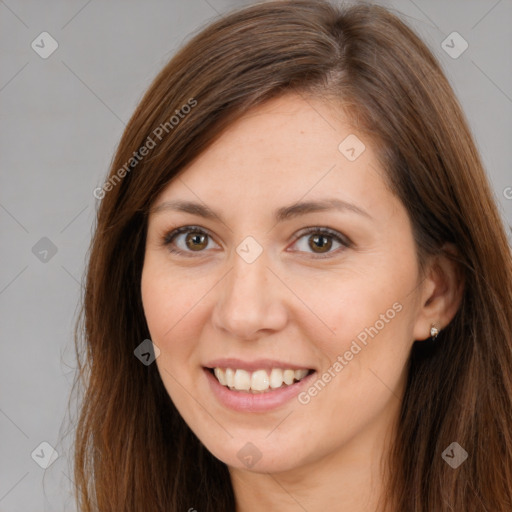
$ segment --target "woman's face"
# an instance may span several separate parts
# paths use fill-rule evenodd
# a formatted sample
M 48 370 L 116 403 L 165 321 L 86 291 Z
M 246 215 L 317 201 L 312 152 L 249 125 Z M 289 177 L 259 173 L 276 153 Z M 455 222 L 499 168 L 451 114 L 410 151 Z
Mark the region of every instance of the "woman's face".
M 370 455 L 382 445 L 398 412 L 404 384 L 406 362 L 413 340 L 428 337 L 427 327 L 419 318 L 422 288 L 409 218 L 402 204 L 386 187 L 370 141 L 353 130 L 326 102 L 289 94 L 264 104 L 240 119 L 163 191 L 150 214 L 141 287 L 144 309 L 153 343 L 161 350 L 156 363 L 166 389 L 187 424 L 214 455 L 235 469 L 270 472 L 302 468 L 344 456 L 357 460 Z

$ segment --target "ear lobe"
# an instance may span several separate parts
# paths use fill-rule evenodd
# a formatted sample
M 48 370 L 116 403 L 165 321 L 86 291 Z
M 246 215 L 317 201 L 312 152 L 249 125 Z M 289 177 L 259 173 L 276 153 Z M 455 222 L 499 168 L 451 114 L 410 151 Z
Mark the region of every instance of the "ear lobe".
M 462 299 L 464 287 L 464 280 L 460 265 L 457 261 L 458 252 L 453 244 L 444 244 L 439 255 L 433 256 L 428 268 L 426 277 L 423 284 L 424 294 L 421 299 L 420 311 L 414 327 L 414 336 L 416 340 L 422 340 L 430 338 L 430 332 L 433 325 L 440 331 L 445 328 L 452 320 L 460 306 Z

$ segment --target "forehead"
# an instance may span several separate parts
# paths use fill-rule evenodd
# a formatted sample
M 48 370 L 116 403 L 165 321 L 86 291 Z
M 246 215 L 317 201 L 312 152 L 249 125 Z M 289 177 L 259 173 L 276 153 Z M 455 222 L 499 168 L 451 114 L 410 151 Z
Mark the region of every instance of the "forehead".
M 255 170 L 258 176 L 266 172 L 278 178 L 284 174 L 297 174 L 312 168 L 330 167 L 339 160 L 340 153 L 338 147 L 341 141 L 353 132 L 348 123 L 339 113 L 337 117 L 332 116 L 330 112 L 331 107 L 319 99 L 305 98 L 295 94 L 289 94 L 271 100 L 249 111 L 225 130 L 219 139 L 206 151 L 198 157 L 192 166 L 197 171 L 215 164 L 239 174 L 238 170 L 248 169 Z
M 388 200 L 389 192 L 385 186 L 381 170 L 369 140 L 355 131 L 348 119 L 344 118 L 340 110 L 333 111 L 333 105 L 319 99 L 289 94 L 271 100 L 249 111 L 227 128 L 219 138 L 180 173 L 179 179 L 174 179 L 161 194 L 155 203 L 176 199 L 188 199 L 216 205 L 221 208 L 230 203 L 256 208 L 269 207 L 272 203 L 277 207 L 302 199 L 315 200 L 334 195 L 341 200 L 353 202 L 356 198 L 362 207 L 372 205 L 376 207 Z

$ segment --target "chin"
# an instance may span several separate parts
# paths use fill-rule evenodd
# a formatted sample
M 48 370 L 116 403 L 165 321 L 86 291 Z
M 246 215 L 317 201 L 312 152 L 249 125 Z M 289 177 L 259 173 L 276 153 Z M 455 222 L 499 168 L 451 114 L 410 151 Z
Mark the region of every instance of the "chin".
M 303 440 L 293 445 L 285 445 L 281 444 L 277 446 L 273 443 L 265 443 L 265 440 L 258 441 L 258 440 L 242 442 L 239 438 L 220 446 L 213 446 L 205 444 L 207 448 L 215 457 L 223 462 L 231 469 L 254 472 L 252 473 L 276 473 L 289 471 L 301 466 L 301 462 L 305 459 L 298 453 L 298 449 L 304 445 Z M 289 455 L 294 454 L 293 458 Z

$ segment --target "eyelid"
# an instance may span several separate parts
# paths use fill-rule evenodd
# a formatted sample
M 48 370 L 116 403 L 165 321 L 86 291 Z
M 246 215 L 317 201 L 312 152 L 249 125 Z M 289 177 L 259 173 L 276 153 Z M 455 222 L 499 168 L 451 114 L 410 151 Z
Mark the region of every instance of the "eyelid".
M 162 245 L 166 247 L 171 253 L 180 254 L 184 254 L 188 256 L 193 256 L 195 251 L 186 251 L 179 249 L 170 249 L 173 240 L 181 234 L 190 232 L 203 234 L 210 238 L 215 243 L 218 245 L 213 236 L 207 229 L 196 225 L 184 225 L 165 232 L 162 238 Z M 317 234 L 326 235 L 332 238 L 342 245 L 345 249 L 350 247 L 354 244 L 347 236 L 336 230 L 327 227 L 317 226 L 308 226 L 295 233 L 292 245 L 295 245 L 300 239 L 309 234 Z M 338 253 L 340 249 L 324 253 L 319 253 L 309 252 L 315 258 L 326 258 Z M 198 256 L 205 251 L 197 251 Z M 290 251 L 300 253 L 305 251 Z
M 312 233 L 318 233 L 325 234 L 331 236 L 336 239 L 341 243 L 348 246 L 353 244 L 349 237 L 338 231 L 334 229 L 326 227 L 320 226 L 311 226 L 301 229 L 296 235 L 296 240 L 297 240 L 306 235 Z
M 194 255 L 195 251 L 188 251 L 177 248 L 171 248 L 172 243 L 175 238 L 180 235 L 184 233 L 190 233 L 190 232 L 203 234 L 207 236 L 211 240 L 218 245 L 214 238 L 208 230 L 199 226 L 193 225 L 185 225 L 170 230 L 165 232 L 165 233 L 161 239 L 161 244 L 171 253 L 185 256 L 186 257 L 196 257 L 201 256 L 202 251 L 197 251 L 197 254 Z
M 179 227 L 173 228 L 165 232 L 163 239 L 164 244 L 170 244 L 171 240 L 180 234 L 190 232 L 197 232 L 208 235 L 209 237 L 213 238 L 213 237 L 208 230 L 199 226 L 193 225 L 185 225 Z
M 336 230 L 330 228 L 318 226 L 310 226 L 299 231 L 296 235 L 292 245 L 294 245 L 302 238 L 310 234 L 317 234 L 326 235 L 332 238 L 342 245 L 344 250 L 353 246 L 352 240 L 345 235 Z M 324 253 L 319 253 L 309 252 L 314 258 L 318 259 L 327 258 L 339 253 L 340 249 L 338 249 Z M 291 251 L 300 253 L 305 251 Z

